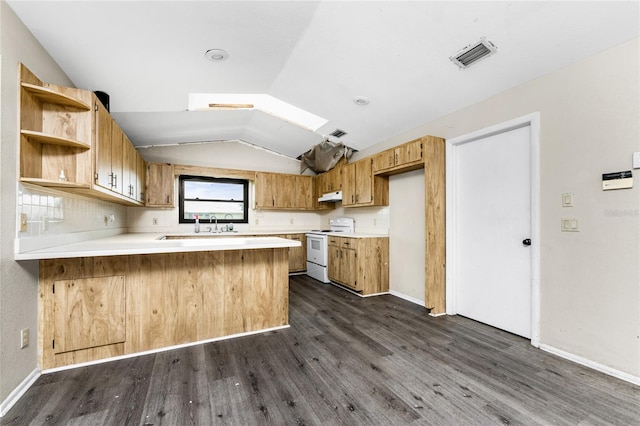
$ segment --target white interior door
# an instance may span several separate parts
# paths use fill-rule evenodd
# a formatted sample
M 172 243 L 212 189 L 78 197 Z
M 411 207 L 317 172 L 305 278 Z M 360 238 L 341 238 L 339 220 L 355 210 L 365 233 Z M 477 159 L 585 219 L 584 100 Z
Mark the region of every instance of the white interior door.
M 532 238 L 531 215 L 531 139 L 529 125 L 469 141 L 456 146 L 455 209 L 454 216 L 456 230 L 455 241 L 456 313 L 531 339 L 532 274 L 531 247 L 525 240 Z

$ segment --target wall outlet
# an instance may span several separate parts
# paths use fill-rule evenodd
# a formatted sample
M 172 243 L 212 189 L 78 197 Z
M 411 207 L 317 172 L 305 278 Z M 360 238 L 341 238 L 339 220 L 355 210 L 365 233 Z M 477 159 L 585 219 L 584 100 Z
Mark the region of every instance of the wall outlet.
M 294 219 L 292 218 L 290 218 L 290 224 L 293 225 L 294 223 Z
M 259 219 L 256 218 L 255 221 L 255 225 L 259 225 Z
M 29 345 L 29 328 L 26 328 L 21 330 L 20 335 L 20 349 L 24 348 Z
M 152 224 L 155 226 L 159 225 L 158 224 L 158 218 L 152 218 Z
M 48 231 L 49 229 L 49 217 L 45 216 L 43 216 L 42 219 L 42 230 L 44 231 Z
M 21 215 L 20 213 L 20 232 L 26 232 L 27 230 L 28 217 L 26 213 L 22 213 Z

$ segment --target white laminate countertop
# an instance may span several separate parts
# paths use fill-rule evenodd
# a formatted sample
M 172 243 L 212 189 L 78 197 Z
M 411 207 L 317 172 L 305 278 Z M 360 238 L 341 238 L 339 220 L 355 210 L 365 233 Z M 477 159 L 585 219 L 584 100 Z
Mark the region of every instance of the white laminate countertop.
M 236 236 L 231 238 L 221 236 L 214 238 L 180 239 L 162 239 L 166 234 L 150 233 L 129 233 L 94 239 L 42 249 L 19 253 L 15 253 L 15 260 L 31 260 L 65 258 L 109 256 L 181 252 L 214 251 L 297 247 L 301 245 L 300 241 L 274 237 L 250 237 L 244 238 Z

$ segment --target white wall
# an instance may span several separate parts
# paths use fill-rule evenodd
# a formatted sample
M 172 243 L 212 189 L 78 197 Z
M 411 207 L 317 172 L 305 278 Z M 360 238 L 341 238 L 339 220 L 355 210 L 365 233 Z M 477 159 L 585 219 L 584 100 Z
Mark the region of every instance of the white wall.
M 1 191 L 0 216 L 0 415 L 5 411 L 23 382 L 37 373 L 37 339 L 38 261 L 24 261 L 18 262 L 14 260 L 14 241 L 18 227 L 17 212 L 28 212 L 30 222 L 27 233 L 17 234 L 22 243 L 38 245 L 51 241 L 71 232 L 93 233 L 125 227 L 127 210 L 121 206 L 25 185 L 18 185 L 18 88 L 18 63 L 22 62 L 44 82 L 74 87 L 72 83 L 16 16 L 6 2 L 0 0 L 0 53 L 1 57 L 0 80 L 1 93 L 0 102 L 0 187 Z M 25 328 L 30 328 L 30 343 L 25 349 L 19 349 L 20 331 Z M 41 227 L 41 220 L 44 215 L 52 217 L 49 230 L 44 232 Z M 116 214 L 116 221 L 106 225 L 102 219 L 107 212 Z
M 423 306 L 425 298 L 424 284 L 425 280 L 425 240 L 426 236 L 424 207 L 425 203 L 425 177 L 424 170 L 417 170 L 411 172 L 390 176 L 389 188 L 390 232 L 390 290 L 392 294 L 411 300 Z
M 639 42 L 635 39 L 438 119 L 359 153 L 359 158 L 427 134 L 444 137 L 449 139 L 537 111 L 541 115 L 541 342 L 546 345 L 636 377 L 640 377 L 640 178 L 640 170 L 634 170 L 636 182 L 633 190 L 601 191 L 601 173 L 631 170 L 631 154 L 640 150 L 640 133 Z M 580 233 L 560 233 L 560 219 L 566 216 L 580 218 Z M 561 208 L 561 195 L 565 192 L 575 192 L 575 208 Z M 422 202 L 415 200 L 413 209 L 423 208 Z

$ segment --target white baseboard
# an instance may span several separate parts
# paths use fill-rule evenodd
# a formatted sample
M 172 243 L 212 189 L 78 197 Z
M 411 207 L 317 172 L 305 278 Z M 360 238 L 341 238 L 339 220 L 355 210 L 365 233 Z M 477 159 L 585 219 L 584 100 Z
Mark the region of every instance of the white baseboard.
M 290 328 L 290 325 L 285 325 L 254 331 L 238 333 L 236 334 L 208 339 L 176 345 L 164 347 L 156 349 L 101 359 L 97 360 L 80 363 L 43 370 L 41 374 L 47 374 L 55 372 L 67 370 L 109 362 L 131 358 L 145 355 L 158 353 L 193 346 L 214 342 L 252 335 L 261 334 L 275 331 Z
M 2 418 L 13 406 L 24 394 L 35 382 L 41 375 L 41 371 L 37 368 L 36 368 L 9 394 L 5 400 L 0 403 L 0 418 Z
M 398 297 L 402 299 L 421 306 L 424 307 L 425 303 L 424 300 L 417 299 L 398 292 L 390 289 L 389 293 L 394 296 Z
M 636 385 L 640 386 L 640 377 L 620 371 L 605 365 L 596 362 L 545 344 L 542 344 L 538 347 L 542 350 L 582 365 L 619 379 L 629 382 Z

